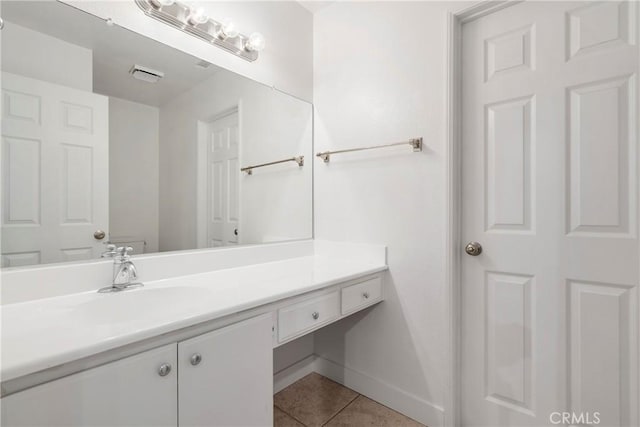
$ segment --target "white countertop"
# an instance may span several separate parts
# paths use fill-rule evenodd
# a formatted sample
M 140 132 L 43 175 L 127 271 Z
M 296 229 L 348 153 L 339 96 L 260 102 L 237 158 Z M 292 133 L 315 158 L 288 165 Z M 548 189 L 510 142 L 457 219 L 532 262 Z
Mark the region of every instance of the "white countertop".
M 1 368 L 0 373 L 3 382 L 142 340 L 302 294 L 366 275 L 386 270 L 387 266 L 381 260 L 315 255 L 277 261 L 147 282 L 143 288 L 114 293 L 85 292 L 1 306 L 2 332 Z

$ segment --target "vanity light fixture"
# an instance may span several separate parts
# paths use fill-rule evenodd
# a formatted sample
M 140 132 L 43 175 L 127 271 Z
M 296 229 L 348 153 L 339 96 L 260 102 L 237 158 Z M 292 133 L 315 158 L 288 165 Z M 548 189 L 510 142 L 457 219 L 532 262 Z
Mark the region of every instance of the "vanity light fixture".
M 265 39 L 263 35 L 256 32 L 248 36 L 240 33 L 232 20 L 228 18 L 218 21 L 212 19 L 207 16 L 202 8 L 195 8 L 175 0 L 135 0 L 135 2 L 146 15 L 227 51 L 246 60 L 253 62 L 258 58 L 258 53 L 265 47 Z

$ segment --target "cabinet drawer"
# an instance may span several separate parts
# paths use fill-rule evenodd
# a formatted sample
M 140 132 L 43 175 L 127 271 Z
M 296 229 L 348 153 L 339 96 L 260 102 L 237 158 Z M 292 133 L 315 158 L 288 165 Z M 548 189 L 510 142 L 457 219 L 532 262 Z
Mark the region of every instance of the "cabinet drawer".
M 376 277 L 366 281 L 346 287 L 342 289 L 342 301 L 341 312 L 343 315 L 372 304 L 380 300 L 382 296 L 382 277 Z
M 279 328 L 278 336 L 280 342 L 306 331 L 317 327 L 333 320 L 339 317 L 339 293 L 337 291 L 330 294 L 324 295 L 314 298 L 283 308 L 278 311 L 278 324 Z

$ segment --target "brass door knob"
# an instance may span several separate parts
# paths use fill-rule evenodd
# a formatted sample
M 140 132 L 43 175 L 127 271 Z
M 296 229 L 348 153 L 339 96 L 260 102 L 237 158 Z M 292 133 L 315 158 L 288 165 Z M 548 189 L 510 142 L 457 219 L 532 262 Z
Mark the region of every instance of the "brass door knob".
M 97 240 L 103 240 L 106 235 L 106 233 L 102 230 L 97 230 L 93 233 L 93 237 Z
M 483 250 L 481 244 L 477 242 L 469 242 L 465 247 L 465 251 L 468 255 L 473 256 L 477 256 L 481 254 Z

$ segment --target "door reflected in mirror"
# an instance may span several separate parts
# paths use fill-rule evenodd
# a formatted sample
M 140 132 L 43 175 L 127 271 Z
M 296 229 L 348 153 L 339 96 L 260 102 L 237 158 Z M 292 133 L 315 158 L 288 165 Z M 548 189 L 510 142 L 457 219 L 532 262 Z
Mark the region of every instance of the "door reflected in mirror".
M 2 1 L 2 12 L 6 24 L 2 32 L 2 186 L 2 267 L 98 259 L 108 243 L 133 247 L 135 254 L 312 238 L 312 166 L 290 161 L 253 169 L 251 174 L 241 172 L 241 168 L 302 156 L 312 159 L 312 106 L 308 103 L 127 30 L 58 2 L 44 1 Z

